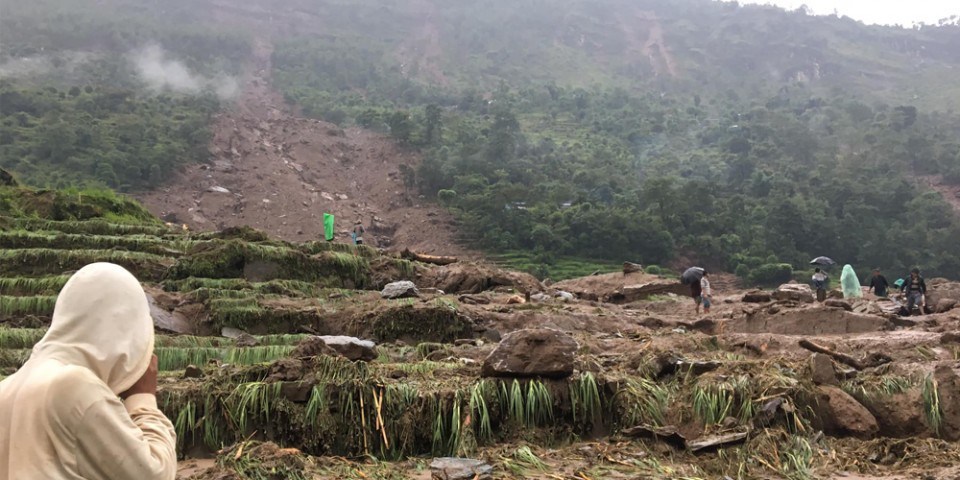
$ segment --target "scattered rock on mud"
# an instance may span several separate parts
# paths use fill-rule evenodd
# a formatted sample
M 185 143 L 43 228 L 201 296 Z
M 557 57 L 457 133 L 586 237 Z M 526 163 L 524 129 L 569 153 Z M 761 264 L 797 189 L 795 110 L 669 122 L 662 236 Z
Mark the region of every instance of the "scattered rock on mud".
M 818 385 L 826 385 L 839 386 L 839 382 L 837 378 L 835 368 L 833 362 L 829 356 L 815 352 L 810 358 L 810 362 L 811 376 L 814 383 Z
M 321 338 L 317 336 L 311 336 L 302 340 L 297 346 L 289 355 L 290 358 L 298 359 L 315 357 L 322 355 L 335 356 L 339 355 L 337 351 L 333 349 Z
M 840 299 L 829 299 L 824 302 L 824 306 L 835 308 L 840 308 L 847 311 L 853 311 L 853 307 L 846 300 Z
M 833 308 L 810 308 L 797 310 L 781 310 L 776 313 L 766 312 L 758 312 L 732 319 L 726 323 L 725 332 L 730 333 L 759 333 L 789 335 L 821 335 L 859 333 L 882 331 L 891 329 L 893 325 L 885 318 L 878 316 L 860 314 Z
M 572 374 L 574 369 L 574 359 L 578 346 L 577 342 L 561 331 L 550 329 L 525 329 L 512 332 L 505 336 L 497 347 L 484 361 L 481 374 L 486 377 L 533 377 L 564 378 Z
M 784 301 L 788 300 L 806 303 L 814 303 L 814 295 L 812 290 L 809 285 L 803 284 L 791 283 L 782 285 L 773 292 L 772 297 L 777 300 Z
M 746 293 L 742 298 L 742 302 L 749 303 L 764 303 L 772 301 L 772 297 L 770 292 L 759 290 L 754 290 Z
M 415 284 L 410 281 L 399 281 L 387 284 L 381 292 L 381 296 L 388 299 L 411 298 L 419 297 L 419 292 Z
M 430 464 L 432 480 L 487 480 L 492 478 L 492 474 L 493 468 L 485 462 L 478 460 L 462 458 L 445 457 L 434 459 Z
M 851 436 L 863 439 L 873 438 L 879 432 L 879 426 L 877 420 L 862 404 L 838 387 L 827 385 L 819 385 L 816 390 L 817 412 L 825 433 L 837 436 Z
M 183 378 L 202 378 L 204 375 L 202 369 L 194 365 L 188 365 L 185 369 L 184 373 Z

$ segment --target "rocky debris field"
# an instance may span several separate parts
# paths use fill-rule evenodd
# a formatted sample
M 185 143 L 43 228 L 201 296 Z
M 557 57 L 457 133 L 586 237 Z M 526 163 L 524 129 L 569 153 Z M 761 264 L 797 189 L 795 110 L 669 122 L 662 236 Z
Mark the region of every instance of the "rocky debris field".
M 869 297 L 816 304 L 803 284 L 760 290 L 742 290 L 719 281 L 711 314 L 697 317 L 684 288 L 671 278 L 637 272 L 591 276 L 547 286 L 530 276 L 470 262 L 435 265 L 408 260 L 372 248 L 322 242 L 287 243 L 246 227 L 199 234 L 170 228 L 155 220 L 107 222 L 95 201 L 28 193 L 31 217 L 0 216 L 0 375 L 11 375 L 24 362 L 49 323 L 57 293 L 71 272 L 92 261 L 111 261 L 125 266 L 145 282 L 158 332 L 156 347 L 162 373 L 159 402 L 178 430 L 182 479 L 301 478 L 579 478 L 956 478 L 960 446 L 960 311 L 946 306 L 960 297 L 960 283 L 929 278 L 932 313 L 907 319 L 891 313 L 891 301 Z M 82 218 L 49 220 L 63 211 L 76 212 Z
M 262 42 L 257 44 L 255 61 L 250 69 L 244 89 L 233 108 L 219 114 L 214 123 L 208 163 L 189 166 L 159 189 L 138 194 L 139 198 L 150 211 L 168 222 L 186 225 L 193 230 L 214 231 L 231 227 L 251 226 L 283 240 L 302 241 L 323 239 L 324 233 L 324 213 L 334 214 L 336 221 L 336 241 L 348 243 L 355 221 L 361 221 L 366 229 L 364 239 L 367 244 L 385 248 L 397 246 L 422 252 L 473 257 L 473 253 L 457 245 L 457 222 L 431 199 L 420 198 L 407 180 L 419 162 L 419 155 L 398 146 L 384 135 L 357 128 L 344 129 L 332 124 L 302 117 L 270 85 L 270 45 Z

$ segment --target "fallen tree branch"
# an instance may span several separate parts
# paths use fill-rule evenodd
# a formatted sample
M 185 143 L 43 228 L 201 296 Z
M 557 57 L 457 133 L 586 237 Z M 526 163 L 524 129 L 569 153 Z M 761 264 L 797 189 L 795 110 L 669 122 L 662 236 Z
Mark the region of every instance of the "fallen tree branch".
M 799 345 L 804 348 L 811 351 L 827 355 L 839 362 L 847 365 L 857 370 L 862 370 L 868 367 L 858 360 L 848 355 L 834 351 L 822 346 L 813 343 L 805 339 L 799 341 Z
M 458 262 L 458 258 L 450 256 L 439 256 L 416 253 L 406 248 L 401 254 L 401 258 L 418 261 L 424 263 L 428 263 L 438 265 L 448 265 Z

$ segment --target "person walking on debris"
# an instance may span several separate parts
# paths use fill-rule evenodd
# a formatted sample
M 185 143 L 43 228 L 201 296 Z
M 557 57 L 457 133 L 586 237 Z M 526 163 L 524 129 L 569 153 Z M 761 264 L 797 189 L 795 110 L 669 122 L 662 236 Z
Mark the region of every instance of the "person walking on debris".
M 924 298 L 927 291 L 926 285 L 924 280 L 920 273 L 919 268 L 914 267 L 911 272 L 910 276 L 901 287 L 901 291 L 906 294 L 907 305 L 906 308 L 908 316 L 913 314 L 913 307 L 918 307 L 921 313 L 923 312 L 924 302 Z
M 880 269 L 876 268 L 873 272 L 873 276 L 869 284 L 868 292 L 872 291 L 878 297 L 887 297 L 887 290 L 890 285 L 886 278 L 881 273 Z
M 708 277 L 708 272 L 705 270 L 702 277 L 700 281 L 702 301 L 704 311 L 705 315 L 710 313 L 710 308 L 712 304 L 712 289 Z M 698 315 L 699 313 L 699 307 L 698 309 Z
M 821 302 L 825 301 L 826 295 L 827 282 L 828 278 L 827 274 L 818 267 L 815 271 L 812 277 L 812 280 L 814 284 L 818 301 Z
M 353 229 L 352 234 L 353 240 L 355 245 L 363 245 L 364 241 L 363 240 L 363 235 L 365 231 L 361 220 L 357 220 Z
M 690 283 L 691 291 L 691 295 L 694 300 L 696 307 L 696 313 L 699 317 L 700 313 L 702 298 L 702 281 L 695 280 Z
M 0 478 L 64 480 L 174 480 L 177 468 L 175 428 L 157 407 L 157 358 L 154 354 L 154 326 L 145 292 L 136 278 L 121 266 L 107 263 L 94 263 L 79 270 L 68 280 L 57 298 L 50 327 L 33 349 L 29 359 L 17 372 L 0 382 Z

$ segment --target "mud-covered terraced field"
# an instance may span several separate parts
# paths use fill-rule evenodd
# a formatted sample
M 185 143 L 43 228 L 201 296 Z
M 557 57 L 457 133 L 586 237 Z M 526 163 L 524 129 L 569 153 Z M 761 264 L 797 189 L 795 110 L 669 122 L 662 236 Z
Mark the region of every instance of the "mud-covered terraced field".
M 157 327 L 156 349 L 162 371 L 158 401 L 177 428 L 183 478 L 429 478 L 432 457 L 459 456 L 488 461 L 496 478 L 602 479 L 607 478 L 956 478 L 960 449 L 960 317 L 953 310 L 903 320 L 883 313 L 882 303 L 870 299 L 827 307 L 790 299 L 744 302 L 744 290 L 717 291 L 717 308 L 699 319 L 672 280 L 642 273 L 597 275 L 547 287 L 531 277 L 472 262 L 441 266 L 408 261 L 393 253 L 332 243 L 286 243 L 245 228 L 198 234 L 160 223 L 136 204 L 119 197 L 0 187 L 0 377 L 16 372 L 50 323 L 58 292 L 73 271 L 91 262 L 108 261 L 128 267 L 144 283 Z M 504 336 L 522 329 L 556 329 L 577 342 L 571 376 L 484 376 L 482 366 Z M 329 350 L 311 350 L 316 335 L 347 335 L 377 342 L 371 361 L 352 361 Z M 398 280 L 413 280 L 421 290 L 420 297 L 388 300 L 377 290 Z M 932 295 L 954 299 L 959 285 L 931 278 Z M 567 302 L 552 295 L 565 287 L 577 295 Z M 815 358 L 803 340 L 825 351 Z M 659 292 L 632 296 L 624 292 Z

